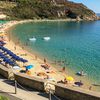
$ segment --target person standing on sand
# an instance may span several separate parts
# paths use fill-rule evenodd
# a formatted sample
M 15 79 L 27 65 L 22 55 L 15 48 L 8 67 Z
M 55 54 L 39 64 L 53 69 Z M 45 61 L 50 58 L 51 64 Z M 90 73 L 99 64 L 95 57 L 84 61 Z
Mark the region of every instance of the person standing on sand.
M 62 70 L 62 72 L 65 72 L 65 67 L 63 67 Z
M 16 50 L 16 45 L 15 43 L 14 50 Z
M 37 55 L 35 55 L 35 60 L 37 60 Z
M 84 71 L 82 69 L 81 74 L 82 75 L 84 75 Z
M 16 46 L 14 46 L 14 50 L 16 50 Z
M 44 57 L 44 63 L 46 63 L 46 59 Z
M 90 86 L 89 89 L 90 91 L 92 88 L 92 86 Z

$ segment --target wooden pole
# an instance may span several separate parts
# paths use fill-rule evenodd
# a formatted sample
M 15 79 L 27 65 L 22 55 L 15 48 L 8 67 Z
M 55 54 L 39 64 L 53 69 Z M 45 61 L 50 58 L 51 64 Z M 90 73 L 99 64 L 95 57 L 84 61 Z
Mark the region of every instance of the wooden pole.
M 49 90 L 49 100 L 51 100 L 51 90 Z
M 17 94 L 17 81 L 15 79 L 15 94 Z

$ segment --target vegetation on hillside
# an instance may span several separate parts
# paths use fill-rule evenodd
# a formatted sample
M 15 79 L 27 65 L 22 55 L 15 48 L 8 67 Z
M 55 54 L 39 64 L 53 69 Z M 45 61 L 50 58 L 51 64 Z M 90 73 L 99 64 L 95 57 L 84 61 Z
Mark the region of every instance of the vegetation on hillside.
M 12 18 L 23 19 L 45 19 L 43 18 L 50 19 L 54 19 L 65 18 L 63 19 L 68 18 L 76 18 L 78 17 L 82 19 L 89 18 L 89 17 L 95 19 L 96 17 L 95 13 L 82 4 L 75 3 L 65 0 L 2 0 L 2 3 L 0 3 L 0 10 L 2 11 Z
M 8 98 L 4 96 L 0 96 L 0 100 L 10 100 Z

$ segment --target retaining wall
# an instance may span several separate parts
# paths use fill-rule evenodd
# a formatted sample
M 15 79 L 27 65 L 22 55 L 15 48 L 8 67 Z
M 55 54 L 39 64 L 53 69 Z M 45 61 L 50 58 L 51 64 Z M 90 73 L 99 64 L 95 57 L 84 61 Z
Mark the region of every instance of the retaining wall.
M 15 80 L 19 83 L 30 88 L 32 88 L 40 91 L 44 91 L 44 80 L 37 78 L 28 76 L 28 75 L 20 73 L 18 73 L 13 76 L 15 76 Z
M 59 96 L 60 97 L 64 98 L 64 100 L 100 100 L 100 93 L 96 92 L 93 92 L 88 90 L 82 89 L 78 87 L 65 87 L 65 86 L 61 84 L 57 84 L 55 87 L 55 95 Z
M 93 92 L 88 90 L 83 89 L 76 87 L 78 88 L 74 87 L 66 87 L 62 84 L 56 84 L 55 87 L 55 95 L 59 96 L 60 97 L 65 99 L 63 100 L 100 100 L 100 93 Z M 17 74 L 14 74 L 16 81 L 21 84 L 30 88 L 32 88 L 40 91 L 44 91 L 44 85 L 45 81 L 41 79 L 33 77 L 31 77 L 25 74 L 19 73 L 15 73 Z M 11 70 L 1 65 L 0 66 L 0 74 L 6 78 L 9 78 L 12 74 Z
M 9 69 L 5 67 L 2 65 L 0 65 L 0 75 L 1 75 L 8 79 L 9 78 L 13 76 L 13 74 L 11 70 L 12 69 Z

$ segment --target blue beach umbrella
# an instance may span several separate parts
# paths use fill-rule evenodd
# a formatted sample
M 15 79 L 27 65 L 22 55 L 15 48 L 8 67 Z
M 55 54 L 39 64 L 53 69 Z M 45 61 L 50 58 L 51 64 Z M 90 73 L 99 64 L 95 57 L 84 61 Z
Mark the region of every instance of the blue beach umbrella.
M 12 52 L 7 53 L 11 56 L 14 56 L 14 53 Z
M 2 47 L 3 52 L 4 51 L 7 51 L 8 49 L 4 47 Z
M 8 64 L 14 66 L 16 64 L 14 62 L 7 58 L 6 57 L 3 61 Z
M 24 63 L 29 61 L 24 59 L 20 61 L 22 61 Z
M 28 60 L 21 58 L 20 57 L 20 61 L 24 63 L 27 62 L 28 62 Z
M 28 65 L 27 67 L 26 65 L 26 70 L 33 68 L 33 65 Z
M 3 59 L 6 57 L 1 55 L 0 54 L 0 58 L 4 58 Z
M 7 44 L 5 42 L 1 41 L 0 40 L 0 45 L 2 45 Z
M 6 56 L 0 52 L 0 58 L 6 58 Z
M 0 46 L 0 50 L 1 49 L 4 47 Z

